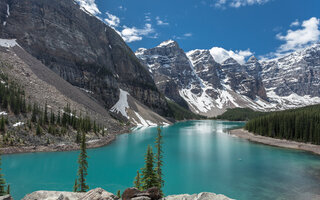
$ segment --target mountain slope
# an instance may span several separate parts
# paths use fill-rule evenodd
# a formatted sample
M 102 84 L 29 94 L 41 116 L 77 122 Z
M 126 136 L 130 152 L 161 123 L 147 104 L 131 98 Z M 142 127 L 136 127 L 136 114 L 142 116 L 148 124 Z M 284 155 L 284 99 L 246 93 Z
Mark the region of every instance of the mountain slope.
M 319 56 L 320 52 L 318 44 L 299 52 L 294 53 L 284 58 L 263 62 L 259 62 L 255 57 L 251 57 L 247 62 L 242 65 L 232 58 L 228 58 L 220 63 L 216 62 L 211 54 L 210 50 L 195 50 L 185 53 L 178 45 L 175 41 L 168 40 L 162 43 L 157 47 L 149 49 L 139 49 L 136 53 L 137 57 L 149 68 L 156 82 L 157 87 L 169 98 L 184 107 L 186 101 L 190 110 L 196 113 L 210 117 L 219 115 L 224 112 L 229 108 L 246 107 L 259 111 L 270 111 L 280 109 L 285 109 L 313 104 L 320 103 L 318 83 L 320 78 L 319 69 Z
M 115 31 L 95 17 L 87 13 L 80 9 L 79 5 L 72 0 L 44 0 L 40 1 L 36 0 L 4 0 L 0 2 L 0 17 L 1 23 L 0 34 L 0 38 L 17 39 L 17 42 L 29 53 L 73 85 L 88 91 L 90 91 L 90 95 L 95 98 L 104 106 L 109 109 L 119 100 L 119 88 L 123 88 L 127 91 L 135 98 L 158 113 L 164 115 L 167 113 L 168 106 L 165 99 L 158 91 L 148 71 L 143 67 L 130 49 Z

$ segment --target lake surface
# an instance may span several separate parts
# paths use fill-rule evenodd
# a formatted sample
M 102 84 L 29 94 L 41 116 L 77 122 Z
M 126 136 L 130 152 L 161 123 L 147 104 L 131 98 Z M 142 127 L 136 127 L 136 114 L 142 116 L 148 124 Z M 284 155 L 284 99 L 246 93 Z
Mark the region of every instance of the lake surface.
M 284 149 L 253 143 L 228 135 L 225 129 L 241 126 L 245 123 L 237 122 L 209 121 L 191 121 L 178 123 L 162 128 L 164 137 L 164 173 L 165 185 L 164 190 L 165 194 L 196 193 L 204 191 L 220 193 L 239 200 L 290 199 L 310 199 L 313 194 L 320 194 L 320 157 L 306 152 Z M 12 195 L 16 199 L 20 199 L 26 194 L 38 190 L 72 190 L 77 171 L 77 159 L 79 151 L 69 152 L 33 153 L 2 156 L 2 165 L 6 180 L 10 183 Z M 154 145 L 154 141 L 156 134 L 156 127 L 136 130 L 131 134 L 123 134 L 113 143 L 105 147 L 88 150 L 89 174 L 86 180 L 91 188 L 101 187 L 113 193 L 131 186 L 137 170 L 144 166 L 144 155 L 148 144 Z

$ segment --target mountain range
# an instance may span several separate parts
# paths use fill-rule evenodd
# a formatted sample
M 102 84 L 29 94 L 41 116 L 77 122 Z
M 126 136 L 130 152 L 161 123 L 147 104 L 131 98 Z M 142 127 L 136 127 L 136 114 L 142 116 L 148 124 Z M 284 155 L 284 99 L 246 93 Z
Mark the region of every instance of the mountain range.
M 219 115 L 229 108 L 246 107 L 261 111 L 268 111 L 293 108 L 307 105 L 320 103 L 320 44 L 315 44 L 305 49 L 277 59 L 261 61 L 252 56 L 246 63 L 240 63 L 231 57 L 224 60 L 216 58 L 210 50 L 194 50 L 187 52 L 180 48 L 176 41 L 168 40 L 151 49 L 140 48 L 134 53 L 115 30 L 82 8 L 73 0 L 2 0 L 0 4 L 0 35 L 2 47 L 8 50 L 2 50 L 3 57 L 13 59 L 17 56 L 13 66 L 19 67 L 19 63 L 25 64 L 34 74 L 36 78 L 58 89 L 61 95 L 67 97 L 53 100 L 56 95 L 52 90 L 47 90 L 48 95 L 40 95 L 44 92 L 29 81 L 29 97 L 39 102 L 49 102 L 56 113 L 66 101 L 81 105 L 84 111 L 88 113 L 99 113 L 94 115 L 97 120 L 110 122 L 109 127 L 113 124 L 119 125 L 118 120 L 138 125 L 145 126 L 171 123 L 166 119 L 174 117 L 174 109 L 170 106 L 173 102 L 183 112 L 191 111 L 197 114 L 212 117 Z M 11 71 L 12 77 L 21 83 L 25 83 L 23 69 L 20 74 L 16 75 Z
M 241 64 L 231 57 L 219 62 L 214 59 L 215 55 L 209 50 L 196 49 L 188 52 L 184 52 L 176 41 L 168 40 L 155 47 L 150 49 L 141 48 L 134 52 L 144 65 L 148 67 L 159 90 L 168 98 L 182 106 L 196 113 L 210 117 L 216 116 L 224 112 L 227 108 L 246 107 L 260 111 L 270 111 L 294 108 L 314 104 L 320 103 L 320 44 L 314 44 L 304 49 L 290 54 L 283 57 L 269 60 L 259 61 L 256 57 L 252 56 L 243 64 Z

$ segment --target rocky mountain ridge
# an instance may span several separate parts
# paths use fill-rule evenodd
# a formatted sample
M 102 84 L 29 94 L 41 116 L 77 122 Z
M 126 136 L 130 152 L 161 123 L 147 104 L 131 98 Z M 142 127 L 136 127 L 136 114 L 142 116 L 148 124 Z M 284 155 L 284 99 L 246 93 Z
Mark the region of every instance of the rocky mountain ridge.
M 156 120 L 148 119 L 153 125 L 159 122 L 168 122 L 158 115 L 166 116 L 170 115 L 167 102 L 165 98 L 158 90 L 154 82 L 147 69 L 141 64 L 132 51 L 118 34 L 110 27 L 94 16 L 88 13 L 73 0 L 45 0 L 41 1 L 33 0 L 2 0 L 0 4 L 0 38 L 5 39 L 14 39 L 21 48 L 72 85 L 83 91 L 88 96 L 99 104 L 103 110 L 109 111 L 120 99 L 120 91 L 123 90 L 130 94 L 132 101 L 148 109 L 149 116 L 156 116 Z M 143 125 L 146 119 L 139 120 L 135 114 L 130 119 L 120 118 L 137 125 Z M 130 108 L 139 113 L 136 106 Z M 112 116 L 117 116 L 117 112 Z
M 242 107 L 247 107 L 261 111 L 269 111 L 281 109 L 287 109 L 320 103 L 319 75 L 320 63 L 320 44 L 315 44 L 301 51 L 293 53 L 285 57 L 262 62 L 253 56 L 245 63 L 241 65 L 234 59 L 230 57 L 220 63 L 216 62 L 210 50 L 193 50 L 186 53 L 180 48 L 177 42 L 168 40 L 153 48 L 149 49 L 137 49 L 136 55 L 152 74 L 158 89 L 169 98 L 182 106 L 186 107 L 186 102 L 189 109 L 196 113 L 211 117 L 223 113 L 227 108 Z

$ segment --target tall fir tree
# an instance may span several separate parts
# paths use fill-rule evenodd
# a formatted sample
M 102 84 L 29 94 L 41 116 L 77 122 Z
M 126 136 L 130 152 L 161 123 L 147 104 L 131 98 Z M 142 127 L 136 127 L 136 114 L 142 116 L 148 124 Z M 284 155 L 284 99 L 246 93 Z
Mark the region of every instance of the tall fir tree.
M 1 117 L 0 126 L 0 131 L 4 132 L 5 130 L 5 120 L 3 116 Z
M 86 183 L 86 179 L 88 166 L 87 157 L 88 159 L 86 148 L 86 136 L 84 132 L 83 131 L 82 135 L 80 147 L 80 152 L 78 160 L 79 167 L 78 170 L 78 184 L 79 186 L 78 191 L 81 192 L 86 192 L 89 188 L 89 187 Z
M 135 178 L 134 183 L 134 187 L 138 189 L 139 190 L 141 190 L 140 173 L 138 169 L 137 171 L 137 176 Z
M 78 192 L 78 188 L 79 186 L 77 182 L 77 179 L 75 179 L 75 182 L 73 188 L 73 192 Z
M 48 110 L 47 109 L 48 105 L 47 107 L 47 102 L 45 103 L 44 116 L 44 120 L 43 118 L 44 124 L 48 124 L 49 123 L 48 114 Z
M 4 176 L 1 172 L 2 168 L 1 167 L 2 162 L 1 161 L 1 154 L 0 156 L 0 196 L 3 196 L 7 194 L 6 187 L 6 183 L 4 177 Z
M 156 157 L 156 166 L 155 170 L 157 174 L 158 182 L 158 186 L 161 194 L 163 194 L 162 188 L 164 184 L 162 169 L 163 163 L 163 152 L 162 148 L 163 140 L 163 136 L 161 134 L 161 130 L 159 126 L 157 129 L 157 135 L 155 143 L 155 146 L 157 150 Z
M 142 185 L 141 189 L 144 190 L 146 190 L 152 187 L 158 187 L 158 180 L 157 175 L 154 169 L 154 155 L 152 149 L 150 145 L 148 145 L 147 152 L 145 156 L 145 164 L 144 168 L 141 169 L 142 173 L 142 176 L 141 181 Z

